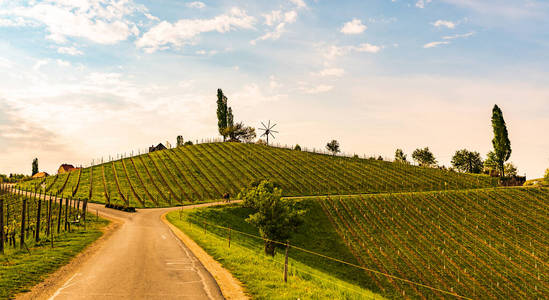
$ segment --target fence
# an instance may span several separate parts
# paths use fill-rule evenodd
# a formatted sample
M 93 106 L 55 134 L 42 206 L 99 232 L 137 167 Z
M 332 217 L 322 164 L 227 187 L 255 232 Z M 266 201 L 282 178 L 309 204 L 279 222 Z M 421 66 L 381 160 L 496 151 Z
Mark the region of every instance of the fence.
M 191 230 L 200 230 L 205 235 L 209 233 L 221 238 L 225 237 L 227 248 L 234 246 L 241 247 L 248 250 L 250 249 L 234 242 L 235 235 L 247 237 L 265 242 L 269 242 L 274 243 L 280 246 L 284 249 L 284 258 L 282 262 L 278 261 L 273 257 L 271 261 L 276 264 L 280 265 L 281 269 L 281 278 L 286 283 L 288 279 L 288 272 L 290 268 L 288 262 L 289 251 L 292 250 L 308 254 L 318 258 L 323 259 L 350 267 L 362 271 L 367 272 L 406 284 L 426 289 L 438 293 L 460 299 L 471 299 L 471 298 L 449 291 L 410 280 L 349 262 L 290 244 L 289 242 L 283 242 L 269 239 L 256 235 L 236 230 L 230 227 L 226 227 L 211 223 L 203 219 L 185 220 L 189 225 Z M 351 286 L 346 286 L 323 277 L 313 272 L 301 269 L 297 270 L 294 266 L 293 273 L 303 273 L 324 281 L 329 281 L 330 284 L 339 286 L 354 293 L 362 295 L 364 292 L 356 289 Z M 179 212 L 179 219 L 182 220 L 182 208 Z M 217 232 L 213 229 L 221 230 L 224 234 Z M 193 220 L 195 225 L 193 229 Z
M 83 229 L 86 230 L 86 215 L 87 205 L 86 201 L 75 200 L 71 197 L 65 198 L 60 198 L 55 195 L 40 194 L 36 192 L 17 190 L 13 185 L 5 184 L 0 184 L 0 253 L 3 254 L 5 249 L 9 247 L 17 248 L 16 236 L 19 236 L 19 248 L 24 249 L 30 253 L 27 243 L 30 241 L 37 243 L 45 241 L 49 242 L 53 248 L 55 236 L 59 236 L 61 232 L 71 232 L 74 225 L 78 230 L 83 224 Z

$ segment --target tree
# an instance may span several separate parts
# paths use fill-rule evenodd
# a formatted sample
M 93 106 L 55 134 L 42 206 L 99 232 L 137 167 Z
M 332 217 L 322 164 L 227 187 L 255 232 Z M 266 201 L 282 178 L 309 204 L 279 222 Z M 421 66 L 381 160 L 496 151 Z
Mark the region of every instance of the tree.
M 227 128 L 228 113 L 228 109 L 227 104 L 228 100 L 227 98 L 223 93 L 221 89 L 217 89 L 217 110 L 218 126 L 218 130 L 219 132 L 223 137 L 224 142 L 226 138 L 226 136 L 223 131 Z M 232 115 L 232 111 L 231 109 L 231 113 Z
M 261 236 L 265 239 L 264 244 L 264 250 L 267 255 L 274 256 L 277 244 L 273 241 L 285 241 L 290 238 L 292 234 L 303 222 L 302 216 L 305 211 L 297 209 L 294 202 L 281 199 L 282 190 L 268 180 L 263 180 L 257 186 L 253 186 L 241 192 L 239 196 L 243 200 L 245 206 L 253 209 L 255 213 L 249 215 L 246 221 L 258 228 Z
M 225 136 L 229 137 L 229 141 L 236 142 L 251 142 L 256 137 L 255 128 L 248 126 L 246 126 L 241 122 L 238 123 L 232 126 L 226 128 L 223 132 L 224 136 Z
M 301 151 L 301 148 L 299 144 L 296 144 L 294 148 L 294 150 L 299 151 Z
M 32 175 L 34 175 L 39 172 L 38 159 L 36 158 L 34 158 L 32 162 Z
M 510 163 L 506 163 L 504 166 L 504 174 L 507 174 L 507 176 L 516 176 L 518 171 L 516 166 L 514 164 Z
M 183 144 L 186 145 L 193 145 L 193 142 L 189 140 L 190 141 L 187 141 Z
M 505 170 L 504 165 L 507 160 L 509 160 L 512 151 L 511 148 L 510 141 L 508 137 L 508 133 L 501 109 L 496 105 L 495 105 L 492 111 L 492 124 L 494 135 L 492 142 L 494 150 L 493 151 L 495 155 L 494 160 L 498 167 L 501 172 L 502 177 L 505 177 Z
M 463 172 L 472 173 L 481 173 L 483 166 L 483 162 L 479 153 L 477 152 L 472 152 L 465 149 L 456 151 L 451 161 L 453 167 Z
M 179 135 L 178 137 L 177 135 L 177 139 L 176 146 L 179 147 L 180 147 L 184 145 L 184 141 L 183 136 Z
M 544 180 L 549 184 L 549 167 L 545 172 Z
M 334 139 L 328 143 L 327 142 L 326 149 L 331 152 L 332 152 L 333 155 L 335 155 L 338 153 L 340 153 L 340 146 L 338 141 Z
M 419 148 L 415 150 L 412 154 L 412 158 L 421 166 L 432 166 L 437 164 L 437 162 L 433 154 L 429 149 L 430 148 L 426 147 L 422 149 Z
M 232 112 L 232 108 L 230 107 L 228 107 L 227 110 L 227 127 L 231 127 L 234 126 L 234 117 Z
M 405 154 L 404 153 L 402 149 L 396 149 L 395 154 L 395 162 L 406 163 L 408 163 L 407 159 L 407 155 Z

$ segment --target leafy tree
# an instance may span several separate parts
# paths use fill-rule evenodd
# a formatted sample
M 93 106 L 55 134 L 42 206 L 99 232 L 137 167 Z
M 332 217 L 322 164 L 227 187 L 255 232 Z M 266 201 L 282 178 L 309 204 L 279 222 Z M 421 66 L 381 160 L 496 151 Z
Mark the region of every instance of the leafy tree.
M 338 153 L 340 153 L 340 145 L 338 141 L 334 139 L 328 143 L 327 142 L 326 149 L 331 152 L 332 152 L 333 155 L 335 155 Z
M 506 163 L 504 166 L 504 173 L 508 176 L 516 176 L 518 171 L 516 166 L 514 164 L 510 163 Z
M 193 142 L 189 140 L 190 141 L 187 141 L 183 144 L 186 145 L 193 145 Z
M 238 123 L 232 126 L 227 127 L 223 132 L 224 136 L 230 137 L 229 141 L 236 142 L 251 142 L 256 137 L 255 128 L 248 126 L 246 126 L 241 122 Z
M 234 117 L 232 112 L 232 108 L 230 107 L 228 107 L 227 110 L 227 127 L 231 127 L 234 126 Z
M 301 151 L 301 148 L 299 144 L 296 144 L 294 148 L 294 150 L 299 151 Z
M 456 152 L 452 158 L 451 162 L 454 167 L 455 168 L 463 172 L 472 173 L 481 173 L 483 166 L 483 162 L 479 153 L 477 152 L 472 152 L 465 149 L 456 151 Z
M 379 161 L 384 161 L 384 159 L 380 154 L 377 159 Z
M 432 166 L 437 164 L 437 162 L 433 154 L 429 149 L 430 148 L 426 147 L 422 149 L 419 148 L 415 150 L 412 154 L 412 158 L 421 166 Z
M 32 175 L 34 175 L 38 173 L 39 172 L 38 159 L 36 158 L 34 158 L 32 162 Z
M 495 155 L 494 160 L 498 167 L 501 172 L 502 177 L 505 177 L 505 170 L 504 165 L 507 160 L 509 160 L 512 151 L 511 148 L 510 141 L 508 137 L 508 133 L 501 109 L 496 105 L 495 105 L 492 111 L 492 124 L 494 135 L 492 142 L 494 150 Z
M 217 111 L 218 125 L 218 129 L 219 133 L 223 136 L 224 142 L 227 136 L 224 133 L 225 128 L 227 128 L 228 122 L 227 124 L 228 116 L 228 110 L 227 103 L 228 99 L 227 98 L 223 93 L 221 89 L 217 89 Z
M 178 137 L 177 135 L 177 139 L 176 146 L 179 147 L 180 147 L 184 145 L 184 141 L 183 136 L 179 135 Z
M 404 163 L 408 163 L 407 159 L 407 155 L 405 154 L 404 153 L 402 149 L 396 149 L 395 154 L 395 161 L 398 162 Z
M 303 222 L 302 216 L 305 211 L 297 209 L 292 201 L 281 199 L 282 190 L 273 183 L 267 180 L 263 180 L 257 186 L 253 186 L 241 192 L 239 197 L 244 200 L 244 205 L 256 211 L 245 220 L 258 228 L 261 236 L 265 239 L 264 244 L 264 250 L 267 255 L 274 256 L 277 244 L 273 241 L 284 241 L 290 238 L 292 234 Z

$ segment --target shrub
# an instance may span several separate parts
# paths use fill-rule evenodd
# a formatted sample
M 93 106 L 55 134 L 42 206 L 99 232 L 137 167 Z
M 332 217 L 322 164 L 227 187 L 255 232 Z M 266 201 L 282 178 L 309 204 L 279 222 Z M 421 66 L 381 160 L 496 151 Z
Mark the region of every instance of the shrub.
M 294 148 L 294 150 L 299 151 L 301 151 L 301 148 L 299 144 L 296 144 Z

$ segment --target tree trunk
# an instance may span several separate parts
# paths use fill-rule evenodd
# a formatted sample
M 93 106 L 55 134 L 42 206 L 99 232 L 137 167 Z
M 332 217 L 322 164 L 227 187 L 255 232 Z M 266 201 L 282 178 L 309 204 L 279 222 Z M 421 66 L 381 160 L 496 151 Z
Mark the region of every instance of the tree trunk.
M 269 255 L 273 257 L 274 257 L 275 253 L 275 248 L 276 244 L 274 242 L 270 241 L 265 241 L 264 248 L 265 254 Z

